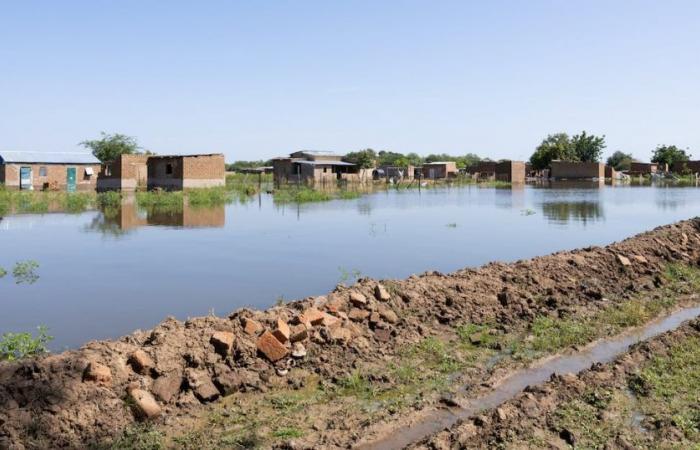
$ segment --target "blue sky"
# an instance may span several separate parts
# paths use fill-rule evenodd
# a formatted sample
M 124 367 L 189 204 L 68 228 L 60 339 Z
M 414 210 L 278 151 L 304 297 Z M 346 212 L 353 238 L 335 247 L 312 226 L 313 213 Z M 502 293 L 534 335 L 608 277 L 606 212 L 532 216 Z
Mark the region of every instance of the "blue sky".
M 609 153 L 620 148 L 646 161 L 657 144 L 677 144 L 700 157 L 700 2 L 696 1 L 363 1 L 68 1 L 15 1 L 0 1 L 0 149 L 51 151 L 75 150 L 79 141 L 98 136 L 100 131 L 119 132 L 137 137 L 143 146 L 159 153 L 194 152 L 224 152 L 228 160 L 268 158 L 303 148 L 345 152 L 369 147 L 403 152 L 464 154 L 470 152 L 495 158 L 526 159 L 545 135 L 561 131 L 606 134 Z

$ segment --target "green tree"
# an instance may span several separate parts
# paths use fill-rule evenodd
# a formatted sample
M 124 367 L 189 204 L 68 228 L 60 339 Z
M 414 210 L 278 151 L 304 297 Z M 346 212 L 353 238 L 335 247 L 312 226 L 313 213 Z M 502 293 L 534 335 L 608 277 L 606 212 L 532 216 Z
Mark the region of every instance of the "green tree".
M 605 136 L 588 135 L 585 130 L 580 133 L 582 134 L 574 135 L 571 141 L 572 150 L 576 161 L 587 162 L 599 162 L 604 148 L 606 147 L 605 140 Z
M 343 160 L 347 162 L 355 164 L 361 168 L 372 168 L 376 166 L 377 156 L 376 152 L 371 149 L 366 149 L 360 151 L 347 153 Z
M 238 171 L 242 169 L 256 168 L 259 167 L 272 166 L 272 160 L 258 160 L 256 161 L 235 161 L 232 163 L 226 165 L 226 171 Z
M 573 161 L 577 160 L 576 156 L 574 152 L 571 140 L 566 133 L 556 133 L 547 136 L 536 149 L 530 159 L 533 168 L 538 170 L 547 168 L 553 160 Z
M 142 152 L 141 148 L 138 144 L 136 138 L 117 133 L 113 134 L 108 134 L 102 131 L 100 139 L 92 140 L 85 140 L 79 144 L 85 147 L 91 149 L 93 155 L 102 162 L 110 162 L 116 160 L 119 155 L 124 154 L 137 154 Z M 151 154 L 149 151 L 147 154 Z
M 675 162 L 682 162 L 690 160 L 691 155 L 684 150 L 674 145 L 666 146 L 668 145 L 659 145 L 653 152 L 653 156 L 651 160 L 653 163 L 668 164 L 670 168 Z
M 632 155 L 618 150 L 613 153 L 607 160 L 606 164 L 611 167 L 618 171 L 625 170 L 629 170 L 631 164 L 634 160 Z

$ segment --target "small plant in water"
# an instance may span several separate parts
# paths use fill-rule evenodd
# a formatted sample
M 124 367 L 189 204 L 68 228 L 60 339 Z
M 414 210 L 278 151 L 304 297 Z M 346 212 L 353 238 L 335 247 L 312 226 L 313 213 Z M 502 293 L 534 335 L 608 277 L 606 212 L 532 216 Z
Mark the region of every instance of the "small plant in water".
M 278 296 L 275 302 L 275 306 L 283 306 L 285 303 L 284 297 L 285 296 L 282 295 Z
M 527 216 L 534 215 L 537 213 L 532 209 L 528 209 L 530 208 L 522 210 L 521 211 L 521 215 Z
M 4 268 L 0 267 L 0 278 L 2 278 L 6 276 L 7 275 L 7 271 Z
M 16 284 L 23 284 L 21 283 L 31 284 L 35 283 L 39 278 L 39 274 L 36 274 L 36 270 L 39 266 L 38 262 L 31 260 L 21 262 L 17 262 L 13 269 L 13 275 L 15 279 Z
M 446 226 L 449 228 L 455 228 L 457 227 L 457 223 L 448 223 Z
M 7 360 L 11 361 L 42 354 L 48 352 L 46 344 L 54 338 L 48 335 L 48 328 L 44 326 L 38 326 L 38 336 L 34 337 L 31 333 L 27 332 L 21 333 L 4 333 L 0 342 L 0 360 Z

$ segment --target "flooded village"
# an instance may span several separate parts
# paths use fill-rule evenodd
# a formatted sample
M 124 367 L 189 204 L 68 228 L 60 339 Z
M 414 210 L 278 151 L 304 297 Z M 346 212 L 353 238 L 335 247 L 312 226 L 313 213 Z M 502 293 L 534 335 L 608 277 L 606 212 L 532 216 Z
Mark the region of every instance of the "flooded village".
M 667 2 L 457 2 L 155 2 L 8 2 L 0 6 L 0 409 L 0 450 L 338 450 L 457 450 L 700 449 L 700 85 L 700 4 L 687 0 Z

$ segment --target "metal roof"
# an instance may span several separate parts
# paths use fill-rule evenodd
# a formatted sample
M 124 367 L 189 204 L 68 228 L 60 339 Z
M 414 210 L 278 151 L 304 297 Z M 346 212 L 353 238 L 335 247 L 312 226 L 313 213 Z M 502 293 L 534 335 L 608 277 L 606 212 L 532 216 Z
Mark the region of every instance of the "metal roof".
M 355 166 L 355 164 L 337 160 L 328 160 L 312 161 L 308 161 L 302 160 L 304 161 L 293 161 L 294 163 L 310 165 L 328 165 L 349 166 Z
M 298 151 L 292 152 L 291 155 L 302 153 L 318 156 L 341 156 L 337 153 L 332 151 L 309 150 L 300 150 Z
M 100 164 L 100 161 L 90 153 L 84 152 L 43 152 L 21 151 L 0 151 L 0 163 L 35 163 L 58 164 Z

